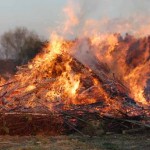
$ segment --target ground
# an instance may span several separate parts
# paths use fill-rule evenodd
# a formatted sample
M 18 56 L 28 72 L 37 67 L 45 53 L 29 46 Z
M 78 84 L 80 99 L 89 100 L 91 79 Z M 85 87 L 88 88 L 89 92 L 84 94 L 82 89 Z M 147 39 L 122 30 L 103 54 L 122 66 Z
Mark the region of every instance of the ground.
M 62 136 L 34 136 L 18 137 L 20 136 L 0 136 L 0 150 L 149 150 L 150 148 L 150 135 L 148 134 L 136 134 L 132 135 L 124 134 L 112 134 L 110 135 L 105 135 L 92 137 L 84 136 L 86 137 L 76 135 Z

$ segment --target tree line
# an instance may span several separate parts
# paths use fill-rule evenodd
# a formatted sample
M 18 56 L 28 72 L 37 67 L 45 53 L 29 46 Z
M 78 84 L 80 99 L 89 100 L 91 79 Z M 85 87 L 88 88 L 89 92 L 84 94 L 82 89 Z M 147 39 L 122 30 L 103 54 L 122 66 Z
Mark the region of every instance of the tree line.
M 15 59 L 13 60 L 17 61 L 18 65 L 21 65 L 27 63 L 30 59 L 34 58 L 37 53 L 39 53 L 43 46 L 45 45 L 46 41 L 42 40 L 36 32 L 31 31 L 24 27 L 18 27 L 16 28 L 8 31 L 3 34 L 0 39 L 1 51 L 3 51 L 4 58 L 7 60 L 10 59 Z

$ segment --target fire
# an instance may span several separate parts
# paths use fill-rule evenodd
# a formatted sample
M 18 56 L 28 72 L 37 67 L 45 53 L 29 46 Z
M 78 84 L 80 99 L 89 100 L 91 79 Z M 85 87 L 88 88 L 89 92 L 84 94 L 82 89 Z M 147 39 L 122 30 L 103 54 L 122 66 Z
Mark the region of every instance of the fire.
M 97 35 L 98 34 L 94 35 L 91 39 L 90 38 L 92 45 L 96 47 L 95 50 L 96 56 L 102 61 L 108 61 L 106 62 L 110 64 L 113 58 L 112 59 L 111 53 L 113 53 L 113 50 L 114 52 L 116 46 L 118 45 L 118 41 L 117 37 L 113 34 L 109 34 Z M 106 50 L 102 48 L 106 46 L 107 48 Z
M 80 75 L 77 75 L 73 73 L 71 68 L 70 64 L 72 60 L 71 57 L 67 56 L 64 56 L 65 62 L 61 62 L 63 63 L 63 69 L 62 66 L 58 64 L 55 71 L 57 72 L 61 71 L 59 76 L 57 80 L 56 78 L 56 83 L 54 86 L 55 88 L 55 85 L 58 86 L 59 86 L 60 89 L 58 91 L 62 92 L 68 96 L 68 97 L 73 98 L 73 96 L 75 96 L 80 83 Z M 59 56 L 60 55 L 65 55 L 65 54 L 67 51 L 68 50 L 67 47 L 68 46 L 67 43 L 64 43 L 57 38 L 58 40 L 55 39 L 56 36 L 55 34 L 55 37 L 52 37 L 52 43 L 50 49 L 49 57 L 52 58 L 53 58 L 55 59 L 51 62 L 53 64 Z M 66 44 L 66 46 L 65 48 L 63 44 Z M 54 58 L 54 54 L 55 54 L 55 58 Z
M 142 56 L 144 61 L 142 62 L 137 66 L 132 68 L 126 61 L 128 56 L 127 55 L 128 52 L 133 41 L 132 37 L 130 43 L 126 43 L 118 40 L 118 36 L 113 36 L 111 35 L 106 38 L 103 38 L 103 42 L 101 42 L 100 38 L 96 37 L 96 40 L 92 41 L 92 43 L 96 48 L 96 54 L 100 61 L 107 63 L 112 73 L 113 71 L 117 77 L 121 79 L 124 84 L 130 89 L 131 95 L 136 101 L 141 103 L 144 104 L 148 104 L 148 100 L 144 95 L 144 89 L 146 86 L 146 82 L 149 78 L 149 75 L 148 75 L 150 72 L 148 68 L 150 67 L 150 63 L 148 59 L 149 55 L 148 53 L 148 49 L 146 49 Z M 139 51 L 135 52 L 131 59 L 135 59 L 134 58 L 137 52 Z M 139 61 L 137 57 L 137 62 L 140 61 L 141 61 L 139 56 Z M 97 42 L 100 41 L 99 43 Z
M 34 85 L 30 85 L 24 90 L 27 92 L 34 90 L 36 87 Z
M 13 83 L 6 88 L 3 88 L 0 92 L 2 96 L 6 89 L 11 92 L 6 95 L 7 100 L 13 101 L 13 105 L 18 104 L 16 100 L 24 98 L 23 103 L 27 108 L 32 107 L 36 107 L 36 103 L 40 101 L 43 105 L 48 107 L 49 109 L 53 109 L 53 103 L 56 103 L 64 105 L 73 105 L 90 104 L 98 102 L 104 103 L 107 107 L 104 111 L 109 111 L 122 109 L 122 102 L 125 98 L 132 99 L 144 106 L 145 105 L 150 105 L 144 93 L 146 83 L 149 78 L 150 70 L 148 69 L 150 66 L 149 42 L 149 38 L 145 39 L 137 39 L 129 35 L 124 36 L 124 37 L 119 34 L 105 33 L 99 33 L 94 30 L 89 37 L 87 33 L 83 28 L 84 33 L 80 33 L 81 35 L 75 40 L 67 40 L 62 36 L 59 35 L 55 32 L 52 33 L 50 43 L 42 50 L 44 51 L 39 54 L 29 63 L 25 69 L 20 69 L 14 77 L 13 79 L 18 81 L 17 84 Z M 68 15 L 67 20 L 64 24 L 62 32 L 64 34 L 68 33 L 73 35 L 75 27 L 79 25 L 80 23 L 79 19 L 71 6 L 64 9 L 64 12 Z M 82 36 L 86 34 L 86 38 Z M 139 52 L 142 56 L 138 55 Z M 86 21 L 86 27 L 88 22 Z M 145 45 L 146 42 L 147 48 Z
M 130 73 L 124 77 L 124 79 L 127 83 L 128 82 L 131 92 L 131 93 L 134 98 L 134 99 L 143 104 L 148 104 L 148 99 L 145 98 L 144 93 L 144 88 L 146 87 L 146 83 L 148 76 L 149 70 L 148 68 L 150 67 L 150 63 L 142 65 L 141 65 L 132 70 L 131 73 Z
M 70 63 L 72 62 L 72 58 L 67 54 L 68 48 L 70 48 L 70 43 L 63 40 L 61 37 L 54 33 L 51 37 L 51 43 L 47 45 L 48 46 L 44 49 L 44 53 L 40 54 L 34 59 L 32 63 L 28 64 L 28 68 L 32 70 L 32 72 L 31 76 L 32 80 L 37 76 L 39 81 L 40 80 L 44 77 L 48 77 L 55 80 L 56 81 L 49 86 L 50 90 L 47 91 L 44 97 L 50 101 L 58 100 L 59 99 L 64 100 L 67 104 L 68 102 L 65 98 L 70 99 L 70 101 L 76 98 L 77 91 L 79 87 L 80 83 L 80 74 L 75 74 L 72 70 Z M 31 85 L 27 87 L 25 91 L 33 90 L 37 87 L 35 85 Z M 27 80 L 25 80 L 21 82 L 23 85 L 27 83 L 29 79 L 27 76 Z M 20 76 L 19 74 L 21 81 L 23 77 L 21 73 Z M 49 72 L 44 76 L 45 71 Z
M 4 84 L 6 82 L 4 78 L 1 76 L 0 77 L 0 86 Z M 1 90 L 1 86 L 0 88 Z
M 73 73 L 71 67 L 70 68 L 71 58 L 66 58 L 67 60 L 63 65 L 64 68 L 60 68 L 63 66 L 58 66 L 58 68 L 56 68 L 56 72 L 62 71 L 60 75 L 61 76 L 56 77 L 56 81 L 54 85 L 52 86 L 53 88 L 52 92 L 56 91 L 56 90 L 60 91 L 58 93 L 59 96 L 61 92 L 61 95 L 65 95 L 65 97 L 72 99 L 74 99 L 76 96 L 78 88 L 80 84 L 80 75 L 76 74 Z M 49 96 L 51 92 L 51 90 L 49 94 L 47 93 Z
M 67 7 L 63 9 L 65 10 L 63 10 L 66 15 L 67 13 L 67 20 L 64 25 L 64 29 L 63 32 L 65 33 L 69 33 L 73 34 L 73 33 L 71 29 L 79 24 L 79 21 L 74 11 L 73 12 L 74 7 L 73 9 L 73 5 L 71 2 L 70 5 Z
M 129 51 L 130 47 L 136 40 L 131 39 L 130 43 L 125 41 L 126 39 L 119 40 L 119 35 L 108 35 L 104 35 L 91 37 L 87 39 L 81 39 L 73 41 L 69 41 L 65 40 L 61 37 L 56 34 L 52 34 L 51 41 L 43 50 L 43 52 L 37 55 L 27 66 L 24 71 L 19 70 L 17 74 L 14 76 L 14 80 L 18 81 L 17 86 L 15 82 L 8 86 L 8 90 L 13 91 L 7 96 L 7 100 L 14 101 L 14 106 L 17 99 L 22 99 L 23 96 L 26 100 L 23 105 L 28 108 L 32 108 L 36 107 L 39 100 L 51 110 L 55 110 L 54 104 L 62 104 L 66 106 L 74 105 L 89 104 L 100 102 L 106 105 L 107 107 L 103 109 L 103 113 L 111 112 L 122 109 L 122 102 L 115 99 L 121 99 L 114 90 L 118 89 L 126 93 L 124 90 L 128 88 L 130 92 L 128 93 L 130 97 L 134 99 L 139 104 L 144 106 L 149 105 L 148 101 L 145 96 L 144 91 L 148 77 L 149 70 L 147 69 L 149 66 L 149 61 L 147 61 L 147 50 L 142 57 L 146 60 L 135 66 L 131 66 L 127 62 L 127 54 Z M 101 74 L 99 78 L 103 80 L 99 82 L 98 78 L 93 75 L 93 71 L 96 71 L 97 75 Z M 6 90 L 5 89 L 1 89 L 1 94 Z M 114 83 L 114 79 L 119 82 Z M 113 91 L 116 95 L 111 95 Z M 120 83 L 123 83 L 124 88 Z

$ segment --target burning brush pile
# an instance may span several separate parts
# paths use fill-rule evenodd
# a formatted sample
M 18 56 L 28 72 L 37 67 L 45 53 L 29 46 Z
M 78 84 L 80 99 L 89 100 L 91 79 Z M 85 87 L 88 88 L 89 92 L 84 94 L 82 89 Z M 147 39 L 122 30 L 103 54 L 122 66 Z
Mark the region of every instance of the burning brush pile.
M 0 134 L 34 134 L 38 133 L 57 134 L 72 132 L 73 130 L 83 134 L 82 129 L 89 125 L 93 121 L 98 121 L 103 127 L 105 131 L 117 131 L 146 128 L 150 127 L 149 113 L 150 107 L 150 53 L 150 37 L 148 37 L 137 39 L 127 34 L 124 38 L 118 34 L 107 35 L 103 36 L 95 36 L 91 38 L 83 38 L 71 41 L 64 40 L 60 37 L 54 34 L 50 43 L 44 48 L 42 52 L 35 57 L 31 62 L 24 66 L 18 67 L 18 71 L 16 75 L 4 83 L 1 83 L 0 90 L 0 111 L 1 115 L 0 122 Z

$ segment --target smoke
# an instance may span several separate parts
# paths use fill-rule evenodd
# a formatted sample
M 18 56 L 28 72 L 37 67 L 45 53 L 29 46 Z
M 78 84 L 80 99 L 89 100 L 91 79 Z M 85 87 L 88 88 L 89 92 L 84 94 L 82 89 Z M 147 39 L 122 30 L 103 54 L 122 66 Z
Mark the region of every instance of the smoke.
M 150 64 L 147 58 L 149 57 L 149 45 L 148 38 L 142 41 L 142 37 L 138 46 L 136 39 L 138 37 L 146 36 L 150 34 L 150 29 L 149 24 L 150 24 L 148 4 L 150 4 L 150 1 L 144 0 L 146 1 L 134 0 L 133 1 L 127 0 L 126 1 L 120 0 L 92 0 L 85 0 L 81 1 L 77 0 L 75 1 L 71 1 L 65 9 L 66 21 L 63 26 L 65 30 L 62 35 L 68 38 L 75 37 L 79 40 L 75 41 L 78 43 L 72 49 L 70 53 L 79 61 L 93 70 L 102 70 L 111 76 L 115 73 L 116 77 L 123 81 L 131 91 L 131 95 L 137 100 L 139 100 L 139 102 L 146 103 L 145 97 L 149 97 L 147 93 L 145 93 L 146 96 L 143 95 L 145 86 L 147 88 L 146 81 L 148 84 L 148 76 L 149 70 L 147 70 Z M 94 42 L 94 45 L 91 40 L 98 37 L 99 38 L 94 40 L 98 40 L 99 44 L 98 45 Z M 125 38 L 121 37 L 126 33 L 129 33 L 135 36 L 132 36 L 126 34 Z M 147 43 L 147 48 L 145 47 L 145 43 Z M 107 68 L 105 70 L 102 68 Z M 130 54 L 130 50 L 132 51 Z
M 150 22 L 149 16 L 150 12 L 149 5 L 150 7 L 150 1 L 148 0 L 125 0 L 127 1 L 121 0 L 88 0 L 69 0 L 68 5 L 64 8 L 69 10 L 68 11 L 64 11 L 65 15 L 65 22 L 62 27 L 60 34 L 68 38 L 82 36 L 80 35 L 87 36 L 91 36 L 92 34 L 99 33 L 99 34 L 104 33 L 119 33 L 123 34 L 126 33 L 130 33 L 137 36 L 145 36 L 149 34 L 150 34 L 150 30 L 149 26 Z M 62 32 L 64 28 L 67 29 L 62 34 Z M 73 24 L 75 20 L 72 19 L 76 19 L 76 20 L 75 24 Z
M 87 39 L 79 39 L 77 42 L 77 43 L 74 47 L 71 52 L 71 56 L 72 54 L 74 58 L 75 58 L 80 62 L 86 66 L 87 66 L 92 69 L 96 68 L 96 66 L 99 66 L 99 62 L 93 52 L 95 50 L 93 49 L 92 48 L 90 44 L 90 41 Z

